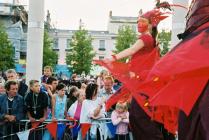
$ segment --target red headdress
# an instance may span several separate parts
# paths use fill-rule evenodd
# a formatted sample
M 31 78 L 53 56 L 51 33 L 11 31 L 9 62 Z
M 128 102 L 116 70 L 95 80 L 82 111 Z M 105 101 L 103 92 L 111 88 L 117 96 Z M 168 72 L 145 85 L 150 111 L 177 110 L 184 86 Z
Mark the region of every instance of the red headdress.
M 164 12 L 164 13 L 159 10 L 161 9 L 154 9 L 152 10 L 147 12 L 141 15 L 139 18 L 141 17 L 145 18 L 149 20 L 153 27 L 156 27 L 159 23 L 161 21 L 168 17 L 168 16 L 164 14 L 168 14 L 170 12 Z
M 166 14 L 171 14 L 171 12 L 161 12 L 160 9 L 161 8 L 165 10 L 166 9 L 170 10 L 170 11 L 172 10 L 171 7 L 178 7 L 183 8 L 187 10 L 187 7 L 186 7 L 182 5 L 176 4 L 168 4 L 170 3 L 163 1 L 165 2 L 160 2 L 160 0 L 157 0 L 156 7 L 156 8 L 152 10 L 147 12 L 140 16 L 146 18 L 151 22 L 152 26 L 156 27 L 159 23 L 161 21 L 168 17 Z

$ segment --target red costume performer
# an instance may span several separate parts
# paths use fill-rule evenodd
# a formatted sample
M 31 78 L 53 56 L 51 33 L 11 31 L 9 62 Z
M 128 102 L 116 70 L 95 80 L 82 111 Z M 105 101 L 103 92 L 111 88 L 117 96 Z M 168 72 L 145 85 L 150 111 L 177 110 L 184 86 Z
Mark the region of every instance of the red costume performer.
M 104 66 L 109 69 L 112 74 L 123 83 L 124 87 L 121 89 L 120 94 L 115 94 L 119 98 L 112 98 L 111 102 L 116 102 L 116 99 L 123 97 L 127 99 L 128 92 L 132 94 L 134 97 L 131 104 L 130 113 L 130 122 L 133 134 L 136 140 L 164 140 L 163 132 L 160 129 L 161 125 L 152 120 L 153 114 L 152 108 L 145 105 L 149 97 L 145 94 L 139 92 L 138 86 L 146 77 L 149 71 L 155 63 L 158 58 L 159 60 L 158 48 L 156 47 L 156 43 L 155 38 L 156 34 L 155 30 L 159 22 L 167 17 L 158 9 L 153 10 L 148 12 L 139 17 L 138 24 L 138 31 L 143 34 L 138 39 L 143 43 L 143 47 L 137 50 L 132 56 L 131 61 L 127 64 L 122 63 L 113 61 L 97 61 L 96 63 Z M 155 119 L 162 123 L 163 121 L 162 117 L 155 114 Z M 147 22 L 151 23 L 153 36 L 147 32 L 149 29 L 149 25 Z M 121 58 L 120 52 L 116 59 Z M 163 108 L 166 112 L 168 109 Z M 162 111 L 162 107 L 158 110 Z M 169 118 L 168 114 L 166 118 Z M 108 107 L 110 106 L 108 102 Z M 166 123 L 169 124 L 170 122 Z M 125 53 L 123 52 L 121 54 Z M 175 129 L 174 132 L 175 134 Z
M 120 73 L 120 70 L 115 70 L 113 66 L 117 64 L 109 65 L 105 65 L 116 74 L 129 90 L 130 90 L 135 98 L 132 103 L 133 110 L 131 110 L 132 117 L 130 120 L 134 121 L 133 126 L 133 132 L 136 139 L 161 139 L 160 133 L 155 133 L 156 127 L 151 127 L 150 123 L 146 125 L 150 120 L 144 121 L 142 125 L 140 124 L 141 118 L 149 118 L 150 114 L 145 107 L 143 107 L 142 95 L 150 101 L 149 105 L 160 107 L 161 105 L 165 106 L 176 107 L 182 110 L 179 121 L 179 140 L 209 140 L 209 120 L 208 122 L 209 115 L 208 111 L 209 105 L 209 85 L 208 81 L 209 77 L 209 26 L 209 0 L 193 0 L 188 15 L 186 31 L 180 37 L 184 38 L 178 45 L 155 64 L 151 69 L 148 74 L 142 68 L 140 73 L 133 71 L 135 68 L 131 69 L 122 67 L 121 70 L 125 72 L 121 76 L 116 72 Z M 125 73 L 127 69 L 136 73 L 136 77 L 139 80 L 128 79 Z M 140 61 L 136 66 L 143 66 Z M 162 115 L 165 111 L 158 112 Z M 136 99 L 140 106 L 136 105 Z M 145 58 L 141 58 L 144 60 L 148 58 L 154 58 L 152 57 Z M 161 122 L 165 124 L 166 120 Z M 142 131 L 150 129 L 149 131 Z

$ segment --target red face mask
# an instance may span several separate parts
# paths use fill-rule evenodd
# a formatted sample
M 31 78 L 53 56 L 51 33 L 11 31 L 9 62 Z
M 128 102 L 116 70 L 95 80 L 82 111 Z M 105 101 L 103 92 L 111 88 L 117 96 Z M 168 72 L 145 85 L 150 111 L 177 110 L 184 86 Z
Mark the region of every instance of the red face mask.
M 146 20 L 139 19 L 138 22 L 138 32 L 142 33 L 147 31 L 148 29 L 148 24 Z

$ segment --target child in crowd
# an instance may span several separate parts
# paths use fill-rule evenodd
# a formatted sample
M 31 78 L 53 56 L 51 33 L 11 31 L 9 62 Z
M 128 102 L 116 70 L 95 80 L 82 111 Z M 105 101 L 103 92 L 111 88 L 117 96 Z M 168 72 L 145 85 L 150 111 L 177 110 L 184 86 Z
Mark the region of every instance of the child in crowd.
M 129 121 L 129 117 L 128 106 L 127 102 L 123 102 L 119 101 L 116 105 L 116 110 L 113 111 L 111 115 L 111 118 L 113 125 L 117 126 L 116 129 L 116 131 L 115 140 L 129 140 L 128 127 Z
M 67 96 L 65 94 L 66 90 L 66 86 L 63 84 L 61 83 L 57 85 L 56 90 L 56 94 L 53 95 L 52 102 L 52 118 L 53 120 L 58 119 L 65 119 L 65 117 L 67 114 Z
M 48 78 L 51 76 L 52 76 L 53 70 L 51 66 L 45 66 L 44 69 L 44 74 L 41 78 L 41 83 L 46 83 Z
M 52 108 L 51 112 L 52 116 L 52 121 L 55 121 L 61 119 L 65 119 L 65 118 L 67 114 L 67 98 L 65 94 L 66 90 L 66 86 L 62 83 L 61 83 L 57 85 L 56 88 L 55 94 L 52 95 Z M 45 130 L 43 137 L 43 139 L 41 140 L 52 140 L 52 136 L 50 134 L 48 130 Z M 56 130 L 59 132 L 59 129 Z M 58 137 L 57 138 L 58 140 Z

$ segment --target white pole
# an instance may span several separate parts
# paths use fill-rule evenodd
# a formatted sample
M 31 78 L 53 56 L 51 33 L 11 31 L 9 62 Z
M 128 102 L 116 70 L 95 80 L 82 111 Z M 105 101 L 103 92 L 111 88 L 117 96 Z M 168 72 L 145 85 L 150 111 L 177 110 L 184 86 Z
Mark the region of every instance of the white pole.
M 176 7 L 172 8 L 174 9 L 174 13 L 172 17 L 172 30 L 171 43 L 171 47 L 173 47 L 178 43 L 181 41 L 177 38 L 177 34 L 182 33 L 184 32 L 186 21 L 185 16 L 186 18 L 187 10 L 182 8 Z M 187 7 L 188 5 L 188 0 L 173 0 L 173 3 L 176 4 L 180 4 Z
M 42 74 L 43 53 L 43 47 L 44 19 L 44 0 L 29 0 L 29 11 L 28 26 L 27 45 L 27 53 L 26 72 L 26 83 L 33 79 L 39 80 Z

